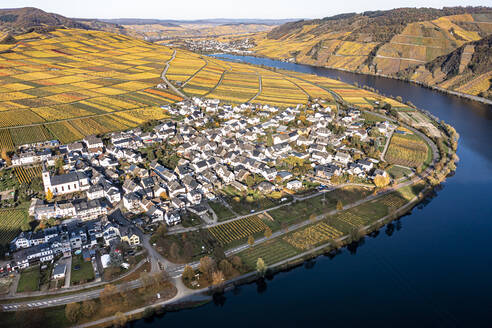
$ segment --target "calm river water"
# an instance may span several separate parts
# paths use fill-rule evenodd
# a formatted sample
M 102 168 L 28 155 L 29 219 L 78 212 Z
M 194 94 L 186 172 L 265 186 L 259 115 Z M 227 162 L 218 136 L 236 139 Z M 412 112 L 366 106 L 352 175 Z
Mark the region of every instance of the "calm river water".
M 383 228 L 376 237 L 366 237 L 364 243 L 355 250 L 345 250 L 333 258 L 322 256 L 307 264 L 276 275 L 264 284 L 250 284 L 226 293 L 222 299 L 198 308 L 169 313 L 150 322 L 142 320 L 134 323 L 134 327 L 320 327 L 351 327 L 355 326 L 400 327 L 492 327 L 492 192 L 492 106 L 461 99 L 405 82 L 259 58 L 227 55 L 219 55 L 223 59 L 236 60 L 336 78 L 346 82 L 372 86 L 387 95 L 399 95 L 453 125 L 461 136 L 458 153 L 461 160 L 455 176 L 448 179 L 436 196 L 393 224 Z

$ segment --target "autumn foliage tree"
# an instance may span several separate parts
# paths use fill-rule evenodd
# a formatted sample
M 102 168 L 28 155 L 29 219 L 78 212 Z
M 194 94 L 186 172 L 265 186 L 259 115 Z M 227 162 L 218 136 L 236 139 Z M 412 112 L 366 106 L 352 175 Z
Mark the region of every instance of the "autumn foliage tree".
M 184 280 L 189 282 L 190 281 L 194 279 L 195 273 L 193 269 L 190 265 L 185 265 L 182 276 Z
M 100 295 L 101 303 L 104 304 L 113 304 L 114 302 L 114 297 L 117 292 L 117 288 L 113 285 L 111 284 L 107 284 L 101 292 Z
M 53 198 L 53 194 L 51 190 L 52 189 L 48 189 L 46 193 L 46 199 L 48 202 L 52 200 Z
M 82 303 L 82 312 L 84 316 L 89 318 L 93 316 L 96 313 L 97 309 L 97 305 L 95 301 L 91 300 L 87 300 Z
M 70 303 L 66 305 L 65 310 L 65 315 L 67 319 L 68 320 L 73 323 L 76 323 L 82 316 L 82 309 L 80 304 L 78 303 Z
M 341 200 L 338 200 L 336 206 L 336 208 L 338 211 L 343 210 L 343 204 Z
M 248 244 L 251 246 L 253 246 L 255 241 L 253 236 L 251 234 L 248 238 Z
M 264 236 L 267 238 L 270 238 L 272 235 L 272 230 L 268 227 L 267 227 L 264 232 Z
M 257 260 L 256 267 L 258 273 L 262 276 L 266 273 L 267 267 L 263 259 L 262 258 L 258 258 Z
M 220 271 L 224 273 L 225 276 L 231 276 L 233 273 L 233 266 L 228 260 L 224 259 L 225 260 L 220 261 L 219 266 Z
M 199 270 L 206 280 L 211 281 L 212 277 L 212 273 L 215 271 L 216 265 L 214 260 L 208 256 L 205 256 L 200 259 Z
M 225 280 L 225 279 L 224 275 L 222 271 L 218 270 L 219 271 L 214 271 L 212 274 L 212 284 L 215 286 L 220 286 Z
M 389 176 L 387 176 L 377 175 L 374 179 L 374 184 L 379 188 L 383 188 L 390 184 L 390 180 Z
M 12 165 L 11 164 L 11 160 L 7 153 L 7 149 L 6 148 L 2 148 L 1 153 L 1 158 L 5 161 L 8 166 Z

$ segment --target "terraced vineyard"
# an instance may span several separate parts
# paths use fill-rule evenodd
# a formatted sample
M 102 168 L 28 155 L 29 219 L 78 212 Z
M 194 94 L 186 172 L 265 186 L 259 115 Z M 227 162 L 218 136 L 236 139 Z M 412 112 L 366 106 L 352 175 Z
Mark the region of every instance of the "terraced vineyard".
M 0 54 L 1 75 L 0 84 L 0 127 L 11 127 L 10 131 L 3 129 L 0 135 L 2 147 L 12 148 L 10 139 L 14 145 L 18 145 L 56 138 L 63 142 L 76 140 L 86 135 L 124 129 L 138 125 L 147 120 L 167 117 L 167 113 L 161 110 L 157 111 L 160 106 L 182 100 L 179 96 L 155 88 L 161 81 L 160 76 L 165 62 L 171 57 L 172 49 L 148 43 L 125 36 L 98 31 L 91 31 L 72 29 L 63 29 L 44 34 L 32 33 L 28 41 L 18 43 L 16 48 L 10 52 Z M 128 112 L 123 118 L 113 118 L 119 112 Z M 102 114 L 105 118 L 97 118 Z
M 349 14 L 284 24 L 268 32 L 257 33 L 254 37 L 255 46 L 253 50 L 258 55 L 275 59 L 292 61 L 303 64 L 340 69 L 363 73 L 380 74 L 402 77 L 456 91 L 490 98 L 490 79 L 492 72 L 487 60 L 490 55 L 490 39 L 492 31 L 492 11 L 485 7 L 456 8 L 429 9 L 425 8 L 402 8 L 384 11 Z M 355 103 L 366 105 L 362 99 L 352 99 Z M 243 39 L 247 36 L 230 36 L 232 40 Z
M 396 107 L 405 107 L 405 105 L 371 92 L 359 89 L 339 81 L 307 74 L 272 70 L 240 63 L 227 62 L 178 49 L 174 58 L 172 49 L 108 32 L 71 29 L 63 29 L 44 34 L 32 33 L 12 51 L 0 55 L 0 147 L 10 150 L 19 145 L 50 139 L 57 139 L 64 143 L 72 142 L 90 134 L 97 134 L 132 128 L 150 120 L 168 118 L 168 113 L 160 106 L 181 101 L 182 97 L 156 86 L 162 83 L 161 75 L 167 62 L 170 64 L 165 76 L 186 94 L 218 99 L 224 102 L 237 103 L 251 102 L 286 107 L 306 104 L 309 99 L 322 98 L 333 103 L 333 91 L 349 103 L 363 107 L 371 107 L 370 101 L 389 101 Z
M 22 226 L 26 224 L 28 219 L 26 210 L 10 210 L 0 210 L 0 244 L 4 245 L 10 242 L 14 238 L 15 238 L 21 229 Z
M 221 245 L 226 245 L 234 241 L 249 237 L 250 236 L 265 230 L 267 226 L 261 219 L 256 216 L 253 216 L 230 222 L 207 229 L 213 237 L 218 240 Z

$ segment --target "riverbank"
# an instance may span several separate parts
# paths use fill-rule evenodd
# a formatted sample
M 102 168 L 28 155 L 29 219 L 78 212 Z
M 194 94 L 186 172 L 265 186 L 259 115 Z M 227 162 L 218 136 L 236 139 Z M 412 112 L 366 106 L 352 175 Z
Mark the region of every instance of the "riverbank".
M 335 240 L 335 243 L 329 242 L 309 250 L 293 257 L 274 264 L 268 267 L 268 274 L 273 275 L 291 269 L 317 257 L 330 252 L 335 252 L 334 255 L 342 248 L 358 242 L 366 236 L 380 229 L 385 225 L 407 214 L 433 191 L 433 188 L 428 187 L 421 192 L 421 195 L 416 197 L 406 204 L 395 211 L 381 218 L 370 224 L 363 227 L 365 234 L 360 236 L 359 240 L 353 240 L 353 236 L 345 235 Z M 146 314 L 152 313 L 152 315 L 165 313 L 171 311 L 176 311 L 200 306 L 212 301 L 212 294 L 219 293 L 236 288 L 243 285 L 252 283 L 263 278 L 257 271 L 252 271 L 229 280 L 218 286 L 213 286 L 202 289 L 192 290 L 186 295 L 181 297 L 177 295 L 175 298 L 147 306 L 123 313 L 128 321 L 138 320 L 146 317 Z M 75 326 L 77 328 L 104 327 L 112 325 L 118 316 L 112 316 L 103 319 Z

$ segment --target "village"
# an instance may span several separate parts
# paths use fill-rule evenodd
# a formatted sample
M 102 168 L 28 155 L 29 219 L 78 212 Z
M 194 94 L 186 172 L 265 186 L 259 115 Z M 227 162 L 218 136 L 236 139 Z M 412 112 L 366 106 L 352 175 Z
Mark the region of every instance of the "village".
M 254 39 L 246 37 L 240 39 L 228 41 L 219 41 L 216 39 L 210 38 L 188 39 L 179 39 L 167 42 L 167 44 L 171 44 L 176 46 L 180 46 L 191 51 L 202 53 L 226 53 L 240 55 L 251 55 L 255 52 L 252 50 L 255 46 Z
M 377 176 L 389 177 L 380 153 L 393 132 L 405 133 L 387 121 L 366 121 L 360 110 L 329 105 L 321 100 L 315 100 L 308 105 L 282 109 L 273 106 L 248 104 L 228 105 L 212 99 L 193 98 L 170 106 L 161 106 L 173 118 L 127 131 L 100 136 L 89 136 L 79 142 L 63 145 L 56 140 L 35 144 L 21 146 L 12 157 L 12 167 L 42 166 L 43 198 L 33 198 L 28 209 L 29 216 L 43 225 L 35 231 L 23 231 L 11 242 L 9 255 L 12 259 L 1 271 L 8 272 L 23 270 L 38 264 L 54 263 L 52 279 L 65 279 L 70 270 L 70 262 L 65 259 L 76 256 L 91 264 L 94 270 L 89 279 L 98 281 L 108 266 L 129 267 L 120 254 L 123 247 L 131 255 L 143 251 L 142 239 L 156 231 L 160 225 L 166 225 L 170 231 L 181 229 L 185 226 L 206 226 L 217 222 L 216 205 L 230 207 L 222 196 L 225 188 L 273 198 L 279 202 L 300 191 L 346 181 L 369 183 Z

